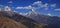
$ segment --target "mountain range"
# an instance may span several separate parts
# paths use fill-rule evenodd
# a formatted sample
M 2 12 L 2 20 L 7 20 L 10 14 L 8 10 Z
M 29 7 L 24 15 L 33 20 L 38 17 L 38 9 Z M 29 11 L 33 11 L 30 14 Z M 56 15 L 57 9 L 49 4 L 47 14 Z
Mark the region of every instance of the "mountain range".
M 0 21 L 1 25 L 0 23 L 0 28 L 60 28 L 60 17 L 55 16 L 43 15 L 32 11 L 28 13 L 29 14 L 22 16 L 24 15 L 21 15 L 18 13 L 11 11 L 0 11 Z
M 2 26 L 3 28 L 8 26 L 8 27 L 11 27 L 12 28 L 12 26 L 14 26 L 13 28 L 15 27 L 15 28 L 44 28 L 44 27 L 47 27 L 47 24 L 44 24 L 44 23 L 39 23 L 39 22 L 37 22 L 35 20 L 30 19 L 31 18 L 26 17 L 19 14 L 15 12 L 12 11 L 0 11 L 0 14 L 1 16 L 0 17 L 2 17 L 3 16 L 4 21 L 6 21 L 8 19 L 8 21 L 11 21 L 12 24 L 14 25 L 10 26 L 8 25 L 10 22 L 7 22 L 7 24 L 6 24 L 7 26 Z M 17 25 L 17 27 L 16 26 L 14 26 L 15 23 L 14 22 L 17 22 L 17 24 L 16 25 Z M 6 19 L 4 17 L 6 17 Z M 2 18 L 0 18 L 2 20 Z M 11 20 L 13 20 L 12 22 Z M 21 26 L 21 27 L 18 27 Z M 10 19 L 12 19 L 10 20 Z M 20 25 L 20 24 L 22 24 Z M 4 23 L 4 22 L 3 23 Z M 19 25 L 19 26 L 18 25 Z
M 60 17 L 56 16 L 55 16 L 43 15 L 32 11 L 30 12 L 25 16 L 28 17 L 31 19 L 36 21 L 40 23 L 48 24 L 48 28 L 60 28 Z

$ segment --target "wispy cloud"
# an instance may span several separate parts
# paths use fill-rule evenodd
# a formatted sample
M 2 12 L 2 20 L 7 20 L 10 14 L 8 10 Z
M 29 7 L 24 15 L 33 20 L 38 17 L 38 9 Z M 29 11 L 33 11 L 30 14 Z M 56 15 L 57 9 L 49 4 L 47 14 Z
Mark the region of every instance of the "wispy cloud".
M 13 3 L 13 1 L 9 1 L 8 3 Z
M 42 2 L 43 1 L 37 1 L 33 3 L 33 5 L 38 4 L 40 4 L 41 6 Z
M 16 9 L 32 9 L 32 7 L 30 6 L 27 6 L 23 7 L 16 7 Z
M 50 9 L 48 8 L 53 8 L 53 10 L 56 6 L 55 2 L 54 4 L 50 4 L 46 3 L 44 4 L 40 1 L 36 1 L 38 2 L 34 2 L 33 5 L 34 6 L 35 4 L 36 8 L 40 8 L 38 9 L 43 8 L 46 10 Z
M 56 6 L 55 2 L 54 4 L 49 4 L 47 3 L 43 4 L 42 1 L 37 1 L 35 2 L 31 5 L 23 7 L 16 7 L 16 9 L 31 9 L 32 11 L 32 8 L 34 12 L 36 8 L 36 10 L 39 9 L 43 8 L 45 10 L 50 10 L 48 9 L 53 8 L 53 10 Z M 51 14 L 49 12 L 47 15 L 51 16 Z M 56 9 L 54 10 L 59 11 L 60 9 Z
M 59 9 L 55 9 L 55 11 L 60 11 L 60 7 Z
M 53 7 L 56 7 L 56 4 L 52 4 L 49 6 Z
M 16 9 L 37 9 L 34 7 L 31 6 L 34 5 L 38 4 L 38 6 L 43 3 L 40 1 L 36 1 L 38 2 L 35 2 L 31 5 L 23 7 L 16 7 Z
M 31 5 L 23 7 L 16 7 L 16 9 L 33 9 L 31 8 L 36 9 L 44 8 L 44 10 L 48 10 L 50 6 L 52 8 L 56 7 L 56 4 L 49 4 L 47 3 L 43 4 L 42 1 L 37 1 L 35 2 Z
M 42 1 L 39 1 L 35 2 L 32 4 L 34 8 L 35 6 L 37 9 L 44 8 L 45 10 L 49 10 L 48 9 L 49 4 L 47 3 L 43 4 Z
M 22 13 L 20 12 L 19 14 L 24 16 L 28 14 L 29 13 Z

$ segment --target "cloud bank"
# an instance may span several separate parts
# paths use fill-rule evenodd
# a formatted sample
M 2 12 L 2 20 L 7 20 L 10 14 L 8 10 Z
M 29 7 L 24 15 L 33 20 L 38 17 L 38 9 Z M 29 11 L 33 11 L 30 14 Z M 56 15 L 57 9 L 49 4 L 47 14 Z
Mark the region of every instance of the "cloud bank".
M 55 10 L 53 11 L 57 10 L 55 11 L 59 11 L 60 9 L 54 9 L 56 8 L 56 4 L 55 3 L 53 4 L 44 3 L 43 5 L 42 1 L 37 1 L 35 2 L 31 5 L 23 7 L 17 6 L 16 9 L 31 9 L 32 11 L 32 8 L 34 12 L 35 10 L 43 8 L 45 10 L 49 10 L 51 8 Z M 47 15 L 51 16 L 53 14 L 48 13 Z
M 56 6 L 56 4 L 49 4 L 47 3 L 43 4 L 42 1 L 38 1 L 36 2 L 35 2 L 31 5 L 23 7 L 16 7 L 16 9 L 36 9 L 45 8 L 43 9 L 48 10 L 50 8 L 48 7 L 55 8 Z

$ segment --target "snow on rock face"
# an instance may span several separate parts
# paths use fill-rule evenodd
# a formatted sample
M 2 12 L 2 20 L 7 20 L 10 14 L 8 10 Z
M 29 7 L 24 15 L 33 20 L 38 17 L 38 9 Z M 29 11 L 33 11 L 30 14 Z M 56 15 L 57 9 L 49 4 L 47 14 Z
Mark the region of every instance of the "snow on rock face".
M 6 5 L 4 11 L 11 11 L 11 9 L 7 6 Z
M 11 8 L 7 6 L 6 6 L 2 8 L 0 8 L 0 11 L 11 11 Z
M 9 6 L 4 6 L 6 7 L 0 8 L 0 12 L 7 15 L 12 16 L 13 16 L 14 13 Z

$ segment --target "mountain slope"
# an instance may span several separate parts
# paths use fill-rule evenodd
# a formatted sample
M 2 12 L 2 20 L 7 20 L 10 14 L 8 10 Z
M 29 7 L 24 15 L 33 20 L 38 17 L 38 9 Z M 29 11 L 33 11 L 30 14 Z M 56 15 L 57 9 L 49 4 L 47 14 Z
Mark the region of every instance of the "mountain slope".
M 15 21 L 9 18 L 4 16 L 5 15 L 0 14 L 0 28 L 28 28 L 26 26 L 22 25 L 22 24 Z
M 31 18 L 31 19 L 36 21 L 40 23 L 48 24 L 48 27 L 46 28 L 60 28 L 60 17 L 55 16 L 51 16 L 39 14 L 37 12 L 37 14 L 33 12 L 32 11 L 29 15 L 29 12 L 27 16 L 26 14 L 27 17 Z
M 4 28 L 4 27 L 7 27 L 7 28 L 9 27 L 10 28 L 11 27 L 11 28 L 21 28 L 22 27 L 25 28 L 28 27 L 28 28 L 60 28 L 60 17 L 57 17 L 57 16 L 48 16 L 48 15 L 42 15 L 42 14 L 39 14 L 34 11 L 33 11 L 33 9 L 32 9 L 32 12 L 30 12 L 26 16 L 23 16 L 19 14 L 12 11 L 6 11 L 4 9 L 2 11 L 0 11 L 0 22 L 4 22 L 0 24 L 4 24 L 2 26 Z M 8 9 L 6 8 L 6 10 L 9 10 L 9 8 Z M 9 22 L 6 21 L 9 20 Z M 10 25 L 10 23 L 13 23 Z M 4 16 L 2 17 L 2 16 Z M 5 18 L 7 18 L 5 19 Z M 15 24 L 17 24 L 15 25 Z M 24 25 L 22 26 L 22 25 Z M 7 26 L 9 26 L 7 27 Z M 14 26 L 12 27 L 12 26 Z M 17 26 L 19 26 L 17 27 Z M 2 15 L 2 16 L 1 15 Z M 13 20 L 14 20 L 14 21 Z M 16 23 L 17 22 L 17 23 Z M 9 25 L 8 24 L 9 24 Z M 19 24 L 19 25 L 18 25 Z M 17 25 L 17 26 L 16 26 Z M 1 26 L 0 26 L 1 27 Z M 20 27 L 21 26 L 21 27 Z M 24 26 L 24 27 L 23 27 Z
M 14 14 L 12 16 L 6 15 L 5 11 L 4 14 L 2 11 L 0 14 L 4 15 L 4 16 L 16 21 L 24 25 L 29 28 L 42 28 L 47 27 L 47 24 L 39 23 L 31 19 L 21 15 L 17 13 L 13 12 Z M 7 12 L 7 14 L 8 14 L 8 13 Z
M 4 16 L 9 18 L 10 19 L 15 20 L 15 21 L 20 23 L 29 28 L 60 28 L 60 17 L 54 16 L 52 16 L 44 15 L 32 12 L 26 15 L 26 17 L 14 12 L 12 12 L 13 14 L 9 13 L 10 11 L 8 13 L 6 12 L 0 12 L 0 14 L 4 15 Z M 12 16 L 9 15 L 11 14 Z M 6 13 L 7 13 L 7 14 L 6 15 Z

